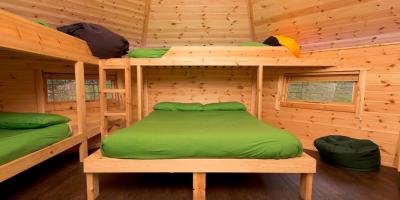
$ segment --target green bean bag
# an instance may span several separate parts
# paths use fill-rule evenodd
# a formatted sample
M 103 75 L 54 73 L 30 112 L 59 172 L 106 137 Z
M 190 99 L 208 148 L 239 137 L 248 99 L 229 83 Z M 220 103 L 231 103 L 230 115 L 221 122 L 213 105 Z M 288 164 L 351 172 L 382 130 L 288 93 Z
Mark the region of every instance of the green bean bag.
M 319 138 L 314 141 L 314 146 L 318 149 L 321 159 L 326 162 L 333 165 L 344 168 L 359 171 L 369 171 L 378 170 L 380 166 L 380 155 L 379 146 L 369 140 L 356 139 L 344 136 L 336 135 L 330 135 L 328 136 Z

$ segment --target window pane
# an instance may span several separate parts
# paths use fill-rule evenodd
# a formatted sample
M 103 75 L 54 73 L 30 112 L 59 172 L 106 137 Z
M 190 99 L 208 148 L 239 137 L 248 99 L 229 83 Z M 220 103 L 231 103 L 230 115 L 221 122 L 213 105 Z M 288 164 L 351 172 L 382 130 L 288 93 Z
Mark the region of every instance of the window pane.
M 52 102 L 75 101 L 76 95 L 75 80 L 65 79 L 50 79 L 46 80 L 47 84 L 48 102 Z M 85 80 L 85 94 L 86 100 L 90 101 L 94 101 L 99 99 L 99 89 L 98 80 Z M 107 89 L 108 88 L 112 88 L 113 82 L 114 81 L 108 80 L 106 84 Z M 113 98 L 112 93 L 111 95 L 107 95 L 107 98 L 111 99 Z
M 353 90 L 355 81 L 328 81 L 324 82 L 296 82 L 288 83 L 288 87 L 287 100 L 292 101 L 319 102 L 328 103 L 352 103 L 353 95 Z

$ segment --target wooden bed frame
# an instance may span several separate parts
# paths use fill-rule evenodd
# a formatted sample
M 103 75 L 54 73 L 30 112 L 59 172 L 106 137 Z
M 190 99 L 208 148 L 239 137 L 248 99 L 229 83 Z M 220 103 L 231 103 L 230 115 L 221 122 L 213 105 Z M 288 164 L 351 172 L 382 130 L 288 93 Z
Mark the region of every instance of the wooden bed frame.
M 39 62 L 65 62 L 74 63 L 75 67 L 75 74 L 76 86 L 78 125 L 77 129 L 73 131 L 73 135 L 59 142 L 0 166 L 0 183 L 17 174 L 74 146 L 79 145 L 79 151 L 81 162 L 88 155 L 87 139 L 99 133 L 98 129 L 90 127 L 90 132 L 87 131 L 86 122 L 85 94 L 84 89 L 84 64 L 98 65 L 98 59 L 92 55 L 86 42 L 53 29 L 45 27 L 30 20 L 23 18 L 0 9 L 0 60 L 4 58 L 8 58 Z
M 137 84 L 138 120 L 143 118 L 143 69 L 154 66 L 173 67 L 214 67 L 218 66 L 243 67 L 254 67 L 257 72 L 255 105 L 256 109 L 255 116 L 261 120 L 262 100 L 263 74 L 264 67 L 276 67 L 323 68 L 335 66 L 335 62 L 324 60 L 310 60 L 294 58 L 285 48 L 267 47 L 172 47 L 163 58 L 155 59 L 128 59 L 130 58 L 100 60 L 100 74 L 101 129 L 102 139 L 109 134 L 106 128 L 108 116 L 122 116 L 126 118 L 127 127 L 132 123 L 131 70 L 136 67 Z M 300 197 L 307 200 L 311 200 L 313 175 L 316 171 L 316 161 L 304 152 L 301 157 L 280 160 L 268 159 L 167 159 L 151 160 L 119 159 L 103 157 L 99 150 L 84 160 L 84 170 L 87 182 L 87 199 L 91 200 L 96 198 L 99 194 L 99 173 L 152 173 L 162 172 L 193 173 L 193 200 L 205 200 L 206 173 L 301 173 Z M 111 113 L 106 110 L 106 93 L 125 93 L 125 106 L 128 110 L 122 113 Z M 125 70 L 125 89 L 105 89 L 106 70 Z

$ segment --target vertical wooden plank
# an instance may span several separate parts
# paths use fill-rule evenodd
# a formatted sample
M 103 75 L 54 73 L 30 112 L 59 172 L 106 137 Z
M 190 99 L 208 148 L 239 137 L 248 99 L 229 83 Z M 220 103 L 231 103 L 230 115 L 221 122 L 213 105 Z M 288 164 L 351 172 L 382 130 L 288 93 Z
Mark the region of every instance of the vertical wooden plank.
M 45 111 L 45 98 L 44 85 L 43 74 L 41 69 L 37 69 L 33 71 L 35 72 L 34 73 L 35 79 L 34 77 L 35 83 L 36 96 L 37 108 L 37 112 L 42 113 L 46 112 Z
M 252 41 L 256 41 L 255 27 L 254 18 L 253 1 L 254 0 L 248 0 L 248 11 L 249 15 L 250 31 Z
M 312 190 L 313 178 L 313 174 L 307 173 L 309 174 L 301 174 L 300 181 L 300 195 L 301 199 L 306 200 L 311 200 L 312 198 Z
M 206 198 L 206 191 L 205 193 L 206 185 L 206 174 L 204 173 L 193 173 L 193 200 L 205 200 Z
M 78 134 L 82 134 L 83 135 L 83 139 L 79 147 L 80 162 L 81 160 L 81 163 L 86 156 L 87 158 L 88 152 L 87 140 L 86 123 L 86 115 L 85 88 L 84 67 L 84 63 L 80 61 L 75 63 L 75 71 L 76 93 L 77 114 L 78 124 Z
M 125 100 L 126 118 L 126 127 L 130 126 L 132 123 L 132 114 L 133 110 L 132 99 L 132 74 L 130 62 L 130 59 L 126 59 L 125 68 Z
M 150 13 L 151 0 L 145 0 L 144 17 L 142 33 L 141 40 L 141 46 L 144 47 L 146 46 L 148 30 L 149 19 Z
M 108 131 L 107 127 L 108 127 L 107 123 L 107 119 L 105 115 L 106 110 L 107 108 L 107 104 L 106 93 L 104 92 L 106 83 L 106 72 L 104 68 L 105 64 L 105 60 L 100 60 L 99 63 L 99 81 L 100 101 L 100 126 L 101 138 L 103 139 L 108 135 Z
M 146 73 L 145 72 L 141 72 L 143 73 L 142 77 L 143 81 L 143 100 L 142 98 L 143 102 L 143 117 L 147 116 L 149 113 L 149 100 L 148 85 L 148 81 L 146 77 Z
M 359 75 L 359 79 L 357 88 L 358 88 L 357 94 L 356 107 L 356 116 L 360 121 L 364 109 L 365 99 L 366 81 L 366 74 L 367 74 L 366 70 L 361 70 Z
M 254 70 L 252 74 L 252 79 L 251 96 L 250 104 L 251 114 L 256 117 L 257 117 L 257 97 L 257 84 L 258 84 L 257 80 L 257 76 L 258 70 Z
M 138 109 L 137 113 L 138 115 L 138 120 L 141 120 L 142 118 L 142 114 L 143 102 L 142 104 L 143 96 L 143 78 L 142 80 L 143 73 L 142 66 L 138 65 L 137 68 L 137 103 Z
M 282 99 L 282 94 L 284 94 L 283 90 L 286 89 L 282 86 L 284 85 L 284 80 L 285 78 L 283 73 L 282 72 L 279 76 L 278 81 L 278 85 L 277 92 L 275 98 L 275 110 L 280 110 L 280 103 Z
M 262 106 L 263 88 L 263 65 L 261 65 L 258 67 L 257 74 L 257 117 L 260 121 L 262 117 Z
M 97 198 L 99 194 L 99 181 L 98 174 L 87 173 L 86 175 L 87 193 L 87 200 L 93 200 Z

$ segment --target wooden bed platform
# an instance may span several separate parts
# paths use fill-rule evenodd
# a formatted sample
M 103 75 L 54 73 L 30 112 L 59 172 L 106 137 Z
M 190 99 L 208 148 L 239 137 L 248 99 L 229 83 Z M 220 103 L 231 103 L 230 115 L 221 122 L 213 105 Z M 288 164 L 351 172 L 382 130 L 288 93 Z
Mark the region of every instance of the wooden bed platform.
M 87 139 L 99 133 L 98 128 L 86 127 L 86 111 L 84 85 L 84 72 L 85 64 L 94 65 L 98 65 L 98 58 L 93 56 L 86 42 L 51 28 L 43 26 L 35 22 L 13 14 L 0 9 L 0 60 L 11 59 L 37 63 L 46 62 L 66 62 L 74 64 L 75 69 L 77 116 L 78 121 L 76 129 L 73 130 L 73 135 L 63 140 L 42 149 L 0 166 L 0 182 L 5 180 L 57 154 L 69 149 L 74 146 L 79 145 L 79 153 L 81 162 L 88 155 Z
M 254 83 L 255 92 L 252 104 L 257 105 L 254 114 L 257 118 L 261 120 L 263 81 L 263 67 L 279 67 L 312 68 L 318 69 L 336 66 L 336 60 L 322 60 L 297 58 L 291 55 L 286 48 L 276 47 L 172 47 L 162 58 L 150 59 L 132 59 L 126 58 L 101 60 L 99 65 L 101 114 L 101 130 L 102 138 L 107 137 L 109 133 L 106 128 L 108 116 L 121 116 L 126 118 L 126 127 L 132 123 L 132 103 L 131 74 L 136 71 L 137 98 L 137 113 L 139 121 L 147 112 L 143 111 L 144 94 L 143 90 L 145 90 L 143 72 L 148 67 L 181 67 L 210 68 L 219 67 L 229 69 L 239 67 L 254 67 L 256 74 L 256 79 Z M 98 173 L 140 173 L 149 172 L 153 173 L 162 172 L 193 173 L 193 200 L 205 200 L 206 173 L 301 173 L 300 197 L 307 200 L 311 200 L 313 175 L 316 171 L 316 161 L 304 152 L 301 157 L 277 160 L 271 159 L 171 159 L 149 160 L 119 159 L 104 157 L 97 151 L 84 160 L 84 169 L 87 179 L 87 198 L 91 200 L 96 198 L 99 194 L 99 184 Z M 126 111 L 121 113 L 110 113 L 106 107 L 106 93 L 125 93 L 125 105 Z M 125 88 L 113 89 L 105 89 L 105 83 L 107 70 L 124 70 L 125 76 Z
M 277 160 L 271 159 L 170 159 L 148 160 L 117 159 L 113 158 L 103 157 L 100 151 L 97 151 L 84 160 L 84 172 L 86 173 L 87 187 L 87 198 L 90 200 L 95 199 L 99 194 L 99 179 L 98 175 L 102 173 L 193 173 L 193 200 L 202 200 L 206 199 L 206 173 L 301 173 L 300 186 L 300 196 L 302 199 L 309 200 L 311 199 L 312 190 L 313 174 L 316 173 L 316 161 L 304 152 L 301 157 Z

